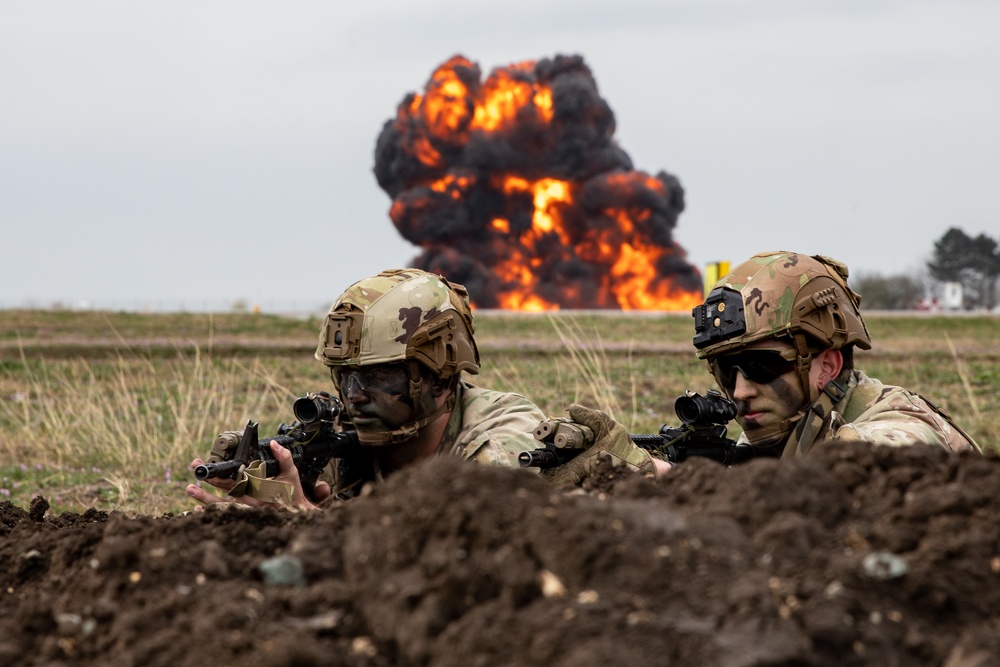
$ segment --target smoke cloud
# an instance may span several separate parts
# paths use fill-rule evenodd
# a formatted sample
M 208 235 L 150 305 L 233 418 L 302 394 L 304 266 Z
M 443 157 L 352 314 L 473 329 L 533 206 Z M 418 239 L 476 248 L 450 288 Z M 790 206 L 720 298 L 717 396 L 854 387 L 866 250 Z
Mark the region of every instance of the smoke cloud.
M 399 104 L 395 118 L 386 122 L 377 140 L 374 172 L 380 186 L 393 200 L 389 216 L 402 236 L 423 250 L 412 264 L 466 285 L 477 308 L 555 309 L 559 308 L 688 309 L 700 302 L 702 286 L 699 272 L 686 261 L 686 252 L 673 241 L 673 230 L 684 207 L 684 191 L 677 177 L 661 171 L 654 176 L 634 169 L 628 154 L 614 141 L 615 117 L 581 56 L 559 56 L 497 68 L 483 81 L 477 64 L 456 55 L 435 70 L 421 93 L 409 93 Z

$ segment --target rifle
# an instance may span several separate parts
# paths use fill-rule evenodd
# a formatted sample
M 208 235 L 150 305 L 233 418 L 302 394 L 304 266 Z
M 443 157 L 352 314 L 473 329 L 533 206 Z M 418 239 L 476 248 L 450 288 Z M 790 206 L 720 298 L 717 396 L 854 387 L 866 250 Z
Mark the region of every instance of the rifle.
M 280 424 L 275 435 L 258 439 L 258 422 L 249 421 L 242 433 L 231 431 L 220 434 L 213 445 L 208 462 L 193 469 L 196 479 L 203 480 L 213 477 L 237 478 L 244 467 L 257 460 L 263 461 L 267 479 L 279 474 L 279 463 L 270 450 L 270 441 L 274 441 L 290 450 L 306 495 L 311 497 L 317 479 L 332 458 L 343 458 L 359 445 L 356 431 L 336 431 L 333 427 L 343 408 L 340 401 L 326 392 L 308 393 L 293 402 L 293 413 L 297 420 L 291 424 Z
M 724 465 L 731 465 L 748 461 L 758 454 L 750 444 L 740 444 L 727 437 L 727 423 L 736 416 L 736 404 L 715 390 L 709 390 L 704 396 L 689 390 L 675 400 L 674 409 L 683 426 L 675 427 L 664 424 L 658 434 L 629 434 L 629 438 L 639 447 L 658 454 L 670 463 L 679 463 L 693 456 L 710 458 Z M 541 448 L 520 453 L 518 459 L 522 467 L 552 468 L 566 463 L 593 444 L 594 438 L 591 428 L 562 418 L 541 422 L 534 432 L 534 438 L 544 444 Z

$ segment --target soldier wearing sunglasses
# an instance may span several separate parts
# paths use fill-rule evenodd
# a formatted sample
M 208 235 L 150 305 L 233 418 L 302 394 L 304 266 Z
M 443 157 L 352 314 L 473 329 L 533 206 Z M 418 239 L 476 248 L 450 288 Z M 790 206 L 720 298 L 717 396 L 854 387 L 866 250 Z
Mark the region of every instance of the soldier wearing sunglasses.
M 781 458 L 803 455 L 819 440 L 850 440 L 897 446 L 918 443 L 938 444 L 952 450 L 981 450 L 971 437 L 955 424 L 947 412 L 927 399 L 901 387 L 884 384 L 854 368 L 854 348 L 871 349 L 872 343 L 859 309 L 860 297 L 847 286 L 848 269 L 844 264 L 827 257 L 780 251 L 758 254 L 737 267 L 715 284 L 704 303 L 694 309 L 696 355 L 706 361 L 720 388 L 738 404 L 737 420 L 744 430 L 740 440 Z

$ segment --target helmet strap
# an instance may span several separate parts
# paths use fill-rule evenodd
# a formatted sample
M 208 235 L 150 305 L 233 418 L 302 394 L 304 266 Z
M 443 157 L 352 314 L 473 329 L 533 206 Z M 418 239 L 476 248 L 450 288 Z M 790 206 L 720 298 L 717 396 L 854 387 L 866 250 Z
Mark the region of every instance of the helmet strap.
M 790 458 L 806 454 L 811 446 L 816 441 L 816 436 L 837 404 L 841 402 L 846 396 L 846 388 L 834 380 L 825 387 L 818 400 L 811 403 L 805 412 L 804 418 L 801 419 L 789 438 L 785 448 L 782 453 L 782 458 Z
M 819 391 L 811 384 L 810 377 L 811 364 L 814 357 L 813 353 L 809 348 L 807 337 L 801 333 L 797 333 L 792 336 L 792 341 L 797 354 L 796 363 L 796 367 L 804 392 L 807 397 L 806 405 L 813 403 L 819 397 Z
M 796 425 L 806 413 L 808 408 L 806 407 L 793 416 L 777 424 L 753 429 L 747 429 L 743 431 L 752 447 L 766 449 L 779 448 L 793 431 Z
M 420 365 L 416 360 L 409 359 L 406 364 L 409 386 L 409 392 L 410 398 L 413 403 L 415 409 L 420 405 L 419 401 L 423 390 L 423 379 Z
M 831 380 L 819 394 L 818 399 L 810 402 L 794 416 L 775 425 L 744 431 L 747 437 L 753 447 L 766 448 L 774 448 L 786 442 L 781 452 L 782 458 L 805 454 L 815 439 L 815 435 L 835 406 L 845 398 L 848 390 L 836 380 Z

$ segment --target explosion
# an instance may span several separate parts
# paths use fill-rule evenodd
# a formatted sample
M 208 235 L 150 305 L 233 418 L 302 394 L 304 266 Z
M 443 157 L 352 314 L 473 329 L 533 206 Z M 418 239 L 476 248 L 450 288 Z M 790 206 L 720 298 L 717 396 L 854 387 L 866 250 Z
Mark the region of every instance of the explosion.
M 615 115 L 599 94 L 591 71 L 580 56 L 560 56 L 495 68 L 483 82 L 479 66 L 458 54 L 434 70 L 422 93 L 409 93 L 398 106 L 395 118 L 386 122 L 377 141 L 375 173 L 379 185 L 393 198 L 389 216 L 403 237 L 424 249 L 411 265 L 442 274 L 467 286 L 476 307 L 541 311 L 557 309 L 688 310 L 702 302 L 702 280 L 697 270 L 686 261 L 686 251 L 674 242 L 671 233 L 684 206 L 684 192 L 677 178 L 662 171 L 655 176 L 633 169 L 630 157 L 614 142 Z

